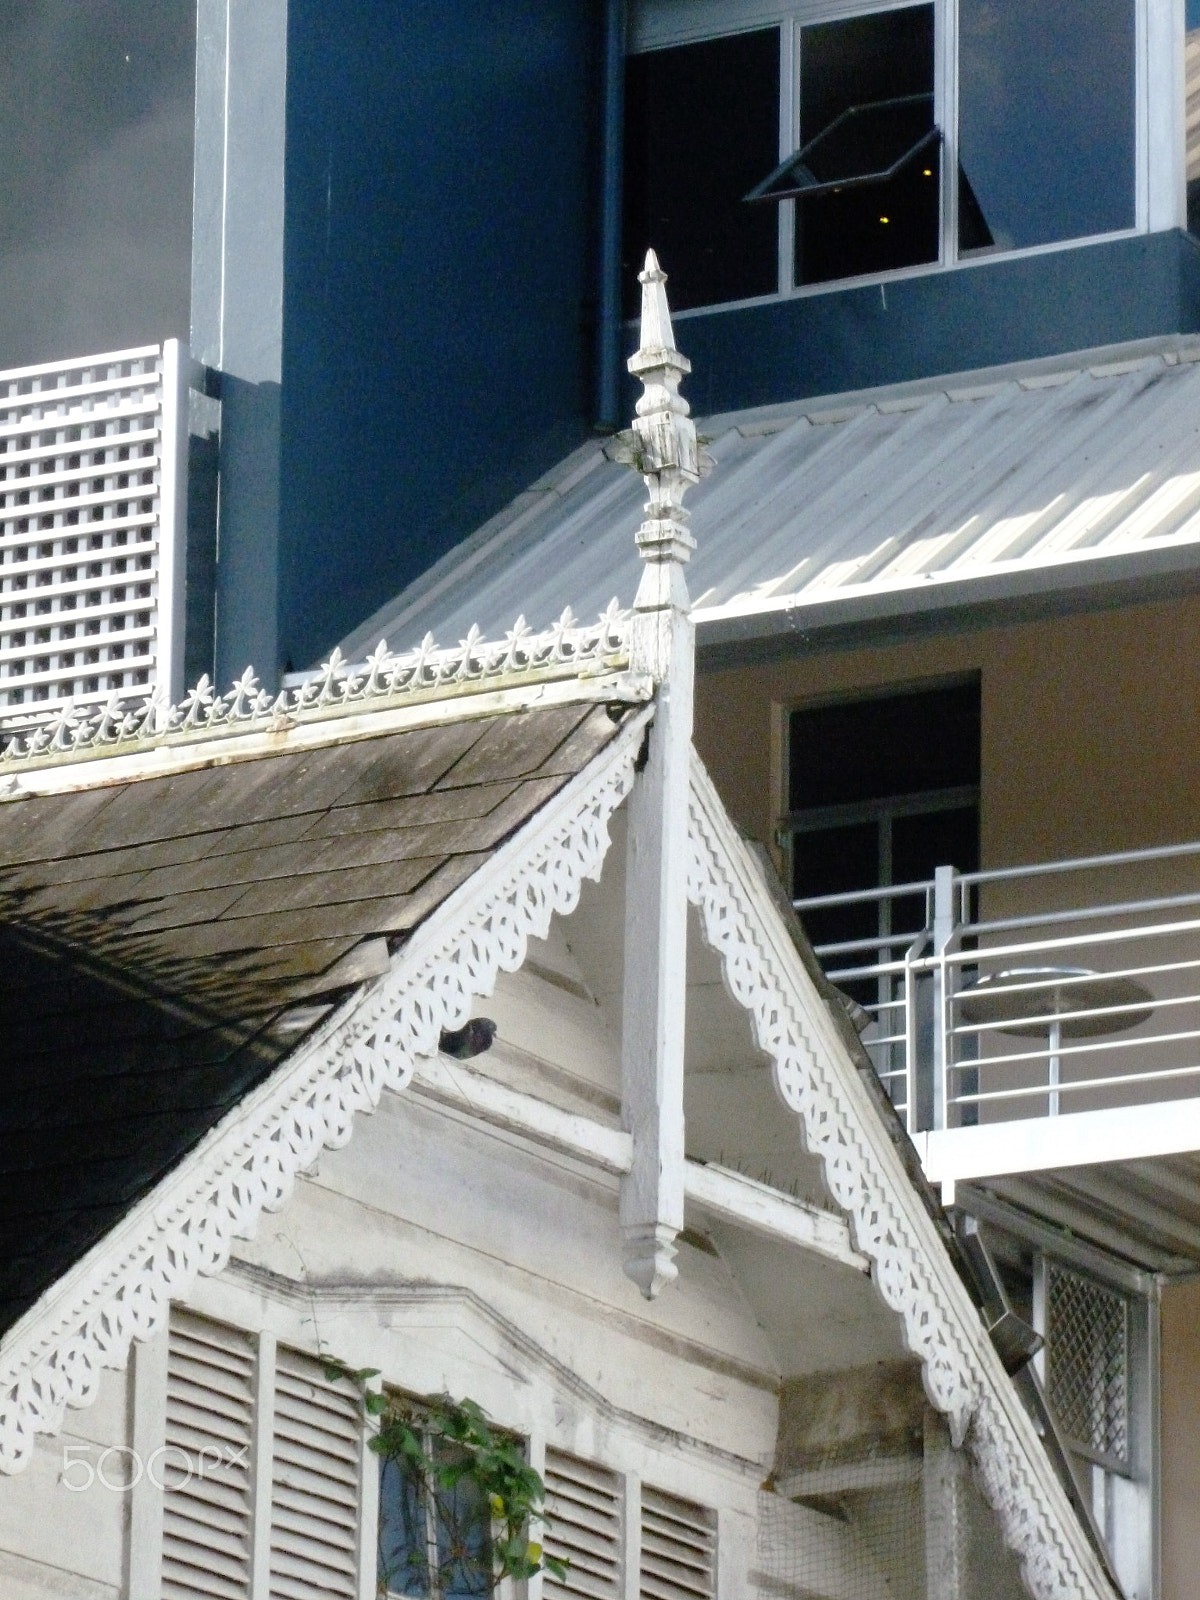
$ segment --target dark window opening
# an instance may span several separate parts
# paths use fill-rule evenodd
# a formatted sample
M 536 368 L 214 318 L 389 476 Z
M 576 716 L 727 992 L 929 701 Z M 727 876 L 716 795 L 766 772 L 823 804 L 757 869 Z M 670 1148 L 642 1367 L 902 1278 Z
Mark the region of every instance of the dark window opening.
M 790 728 L 789 821 L 792 846 L 792 891 L 796 899 L 931 882 L 937 867 L 949 865 L 968 873 L 979 869 L 980 695 L 978 681 L 941 688 L 802 709 L 792 713 Z M 927 894 L 917 892 L 892 898 L 874 897 L 844 905 L 804 909 L 800 913 L 810 940 L 819 947 L 863 941 L 861 950 L 824 951 L 821 960 L 839 986 L 878 1018 L 877 1035 L 892 1031 L 899 1015 L 886 1009 L 899 992 L 888 976 L 838 976 L 902 950 L 927 925 Z M 894 935 L 906 937 L 889 948 L 882 941 Z
M 940 250 L 940 151 L 933 136 L 934 21 L 932 4 L 802 28 L 800 52 L 800 148 L 826 136 L 816 148 L 823 185 L 843 173 L 848 178 L 890 169 L 908 152 L 895 175 L 869 184 L 855 183 L 796 202 L 795 282 L 804 285 L 938 261 Z
M 623 276 L 626 316 L 636 315 L 639 298 L 637 275 L 647 248 L 654 248 L 670 278 L 671 304 L 679 310 L 776 292 L 778 285 L 777 216 L 773 207 L 744 205 L 741 197 L 778 161 L 780 30 L 771 28 L 633 56 L 627 61 L 623 233 Z

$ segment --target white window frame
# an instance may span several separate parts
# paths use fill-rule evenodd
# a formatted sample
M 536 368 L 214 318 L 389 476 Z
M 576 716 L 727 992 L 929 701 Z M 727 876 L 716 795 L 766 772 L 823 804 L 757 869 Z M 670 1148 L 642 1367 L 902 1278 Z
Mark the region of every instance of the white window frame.
M 1135 138 L 1134 225 L 1127 229 L 1005 250 L 997 249 L 960 256 L 958 248 L 958 34 L 959 0 L 934 0 L 934 119 L 941 131 L 941 235 L 938 261 L 816 284 L 794 285 L 795 200 L 779 201 L 777 289 L 774 293 L 676 311 L 676 320 L 739 308 L 877 285 L 946 271 L 970 269 L 999 260 L 1014 260 L 1187 226 L 1184 133 L 1184 0 L 1135 0 Z M 627 51 L 636 54 L 772 26 L 780 29 L 780 161 L 794 152 L 799 144 L 799 30 L 813 24 L 907 8 L 927 0 L 700 0 L 632 0 Z

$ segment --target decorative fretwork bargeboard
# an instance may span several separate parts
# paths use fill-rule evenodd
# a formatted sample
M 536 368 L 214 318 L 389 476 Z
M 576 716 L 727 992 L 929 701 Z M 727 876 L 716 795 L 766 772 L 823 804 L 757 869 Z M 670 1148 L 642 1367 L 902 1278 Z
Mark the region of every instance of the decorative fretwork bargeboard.
M 308 681 L 274 695 L 263 688 L 249 667 L 224 696 L 217 694 L 207 675 L 174 706 L 159 689 L 137 706 L 115 691 L 103 706 L 90 708 L 68 701 L 42 724 L 11 737 L 0 755 L 0 767 L 27 764 L 40 758 L 105 753 L 162 743 L 191 742 L 207 735 L 281 729 L 343 712 L 381 707 L 389 702 L 438 698 L 474 688 L 503 688 L 530 679 L 549 680 L 618 671 L 627 666 L 626 614 L 614 600 L 594 624 L 580 626 L 568 607 L 550 629 L 536 633 L 520 617 L 501 641 L 486 641 L 474 627 L 456 647 L 440 648 L 430 634 L 412 651 L 395 655 L 383 641 L 363 663 L 349 664 L 337 649 Z
M 86 708 L 149 695 L 158 681 L 159 592 L 162 573 L 164 480 L 180 469 L 173 452 L 174 419 L 164 420 L 166 347 L 154 346 L 0 373 L 0 728 L 67 707 Z

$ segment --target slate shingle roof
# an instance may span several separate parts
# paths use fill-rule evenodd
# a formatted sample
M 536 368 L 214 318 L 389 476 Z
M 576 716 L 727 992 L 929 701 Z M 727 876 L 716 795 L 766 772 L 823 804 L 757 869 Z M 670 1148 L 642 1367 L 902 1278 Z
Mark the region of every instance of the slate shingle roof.
M 572 705 L 481 717 L 62 794 L 0 804 L 0 1332 L 9 1326 L 285 1056 L 331 1002 L 385 965 L 388 953 L 615 736 L 622 714 L 591 706 Z

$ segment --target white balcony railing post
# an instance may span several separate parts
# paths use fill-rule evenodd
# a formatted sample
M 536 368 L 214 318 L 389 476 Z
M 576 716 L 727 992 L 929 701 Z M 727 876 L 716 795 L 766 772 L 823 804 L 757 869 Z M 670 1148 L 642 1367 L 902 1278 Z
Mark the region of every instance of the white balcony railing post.
M 955 941 L 957 929 L 955 910 L 955 868 L 941 865 L 934 870 L 933 954 L 936 960 L 934 974 L 933 1076 L 933 1127 L 939 1131 L 948 1125 L 948 1113 L 952 1098 L 950 1075 L 953 1067 L 953 1025 L 952 1002 L 957 967 L 947 962 L 946 957 Z
M 158 571 L 156 678 L 169 703 L 178 703 L 184 691 L 184 657 L 187 542 L 188 407 L 190 351 L 179 339 L 169 339 L 163 345 L 162 374 L 161 460 Z

